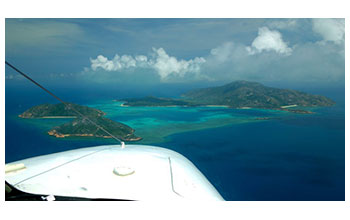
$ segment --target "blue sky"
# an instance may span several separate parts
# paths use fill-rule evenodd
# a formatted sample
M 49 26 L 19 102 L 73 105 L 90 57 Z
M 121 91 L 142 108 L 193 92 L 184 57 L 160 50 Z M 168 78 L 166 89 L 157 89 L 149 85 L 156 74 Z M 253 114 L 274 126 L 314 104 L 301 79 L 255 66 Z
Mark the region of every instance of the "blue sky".
M 209 84 L 219 84 L 236 80 L 247 80 L 273 84 L 273 83 L 329 86 L 345 85 L 344 19 L 5 19 L 6 60 L 26 72 L 39 81 L 54 84 L 66 84 L 70 82 L 77 82 L 88 85 L 111 86 L 123 84 L 162 85 L 178 83 Z M 24 80 L 11 70 L 6 67 L 6 84 Z

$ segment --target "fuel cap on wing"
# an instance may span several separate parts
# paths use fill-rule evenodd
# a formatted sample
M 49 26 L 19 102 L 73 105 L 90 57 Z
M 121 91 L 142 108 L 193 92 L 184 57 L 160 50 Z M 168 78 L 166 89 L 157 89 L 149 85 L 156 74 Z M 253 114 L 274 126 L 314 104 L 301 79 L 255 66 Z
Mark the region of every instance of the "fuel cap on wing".
M 113 173 L 117 175 L 118 176 L 126 176 L 131 175 L 136 172 L 135 171 L 135 170 L 129 167 L 123 166 L 118 166 L 113 169 Z

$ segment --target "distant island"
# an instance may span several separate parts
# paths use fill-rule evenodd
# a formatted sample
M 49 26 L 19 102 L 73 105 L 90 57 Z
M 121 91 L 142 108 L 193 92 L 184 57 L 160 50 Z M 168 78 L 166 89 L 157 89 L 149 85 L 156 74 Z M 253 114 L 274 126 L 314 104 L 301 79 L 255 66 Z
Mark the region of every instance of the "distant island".
M 188 101 L 175 99 L 167 98 L 160 98 L 152 96 L 146 96 L 148 97 L 138 98 L 128 98 L 120 100 L 121 101 L 126 102 L 121 106 L 148 106 L 159 107 L 164 106 L 168 107 L 173 106 L 188 106 L 192 104 Z
M 61 104 L 44 104 L 32 107 L 21 114 L 19 117 L 24 118 L 75 118 L 72 121 L 53 128 L 47 133 L 58 138 L 71 137 L 90 137 L 113 138 L 97 127 L 86 119 L 80 116 L 64 104 L 60 103 Z M 122 123 L 116 122 L 104 117 L 105 113 L 100 110 L 88 107 L 70 103 L 66 103 L 70 106 L 77 110 L 84 115 L 108 131 L 114 136 L 124 141 L 137 141 L 143 139 L 134 135 L 135 130 L 128 126 Z
M 313 112 L 297 108 L 299 107 L 310 107 L 331 106 L 335 104 L 335 102 L 328 98 L 320 95 L 314 95 L 290 89 L 283 89 L 268 87 L 256 82 L 242 81 L 236 81 L 222 86 L 199 89 L 190 91 L 182 95 L 180 99 L 162 98 L 152 97 L 152 96 L 141 98 L 132 98 L 117 100 L 122 101 L 124 106 L 182 106 L 186 107 L 197 106 L 224 106 L 232 108 L 247 109 L 252 108 L 271 109 L 287 111 L 297 113 L 308 114 Z

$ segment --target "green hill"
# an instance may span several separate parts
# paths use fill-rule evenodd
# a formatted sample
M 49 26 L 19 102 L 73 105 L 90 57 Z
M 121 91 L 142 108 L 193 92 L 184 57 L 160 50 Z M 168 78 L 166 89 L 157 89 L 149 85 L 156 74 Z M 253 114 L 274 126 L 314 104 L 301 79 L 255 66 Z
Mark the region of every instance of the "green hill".
M 200 89 L 194 90 L 187 93 L 183 94 L 183 98 L 188 101 L 199 104 L 216 105 L 227 105 L 234 108 L 248 107 L 257 108 L 280 108 L 284 106 L 289 106 L 293 105 L 306 107 L 323 106 L 330 106 L 336 103 L 335 102 L 323 96 L 317 95 L 313 95 L 289 89 L 282 89 L 267 87 L 259 83 L 244 81 L 237 81 L 222 86 Z
M 32 107 L 24 112 L 18 117 L 27 118 L 33 118 L 52 117 L 77 117 L 78 115 L 77 113 L 73 111 L 73 110 L 62 103 L 58 103 L 60 104 L 44 104 Z M 97 117 L 99 117 L 105 115 L 105 113 L 97 109 L 92 108 L 71 103 L 67 103 L 67 104 L 86 116 Z
M 18 117 L 27 118 L 43 118 L 50 117 L 54 118 L 65 117 L 74 117 L 75 119 L 71 121 L 51 129 L 48 134 L 59 138 L 79 136 L 80 137 L 90 137 L 113 138 L 84 117 L 82 117 L 68 107 L 63 104 L 44 104 L 36 106 L 32 107 L 20 115 Z M 135 130 L 128 126 L 124 124 L 117 122 L 111 120 L 103 117 L 105 113 L 97 109 L 92 108 L 75 104 L 69 103 L 68 105 L 73 107 L 78 111 L 103 128 L 109 132 L 114 136 L 122 140 L 127 141 L 137 141 L 142 139 L 134 135 Z
M 193 90 L 186 93 L 179 99 L 162 98 L 152 97 L 137 98 L 123 99 L 125 106 L 195 106 L 222 105 L 234 108 L 255 108 L 276 109 L 298 113 L 312 113 L 302 109 L 298 109 L 298 107 L 332 106 L 336 103 L 330 99 L 320 95 L 314 95 L 290 89 L 283 89 L 268 87 L 256 82 L 240 81 L 236 81 L 222 86 L 199 89 Z

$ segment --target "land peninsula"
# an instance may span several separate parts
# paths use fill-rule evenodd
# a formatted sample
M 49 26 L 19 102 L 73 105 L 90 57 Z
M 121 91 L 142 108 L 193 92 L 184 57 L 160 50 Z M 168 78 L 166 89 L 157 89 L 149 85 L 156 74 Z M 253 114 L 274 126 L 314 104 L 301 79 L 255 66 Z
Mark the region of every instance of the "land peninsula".
M 86 118 L 79 115 L 74 111 L 70 108 L 72 107 L 94 122 L 108 131 L 114 136 L 124 141 L 137 141 L 143 139 L 134 135 L 135 130 L 128 126 L 119 122 L 113 121 L 107 118 L 103 117 L 106 114 L 100 110 L 88 107 L 70 103 L 67 103 L 67 105 L 61 104 L 44 104 L 32 107 L 21 114 L 19 117 L 24 118 L 74 118 L 73 120 L 51 129 L 47 134 L 54 136 L 58 138 L 71 137 L 90 137 L 109 138 L 113 138 L 90 122 Z
M 160 98 L 151 96 L 142 98 L 131 98 L 116 100 L 119 101 L 124 101 L 123 106 L 181 106 L 185 107 L 208 106 L 225 106 L 230 108 L 245 109 L 253 108 L 270 109 L 293 112 L 295 113 L 308 114 L 313 112 L 301 108 L 305 107 L 312 107 L 331 106 L 335 104 L 335 102 L 328 98 L 320 95 L 314 95 L 290 89 L 283 89 L 268 87 L 256 82 L 242 81 L 237 81 L 221 86 L 192 90 L 182 95 L 181 98 L 176 99 L 168 98 Z

